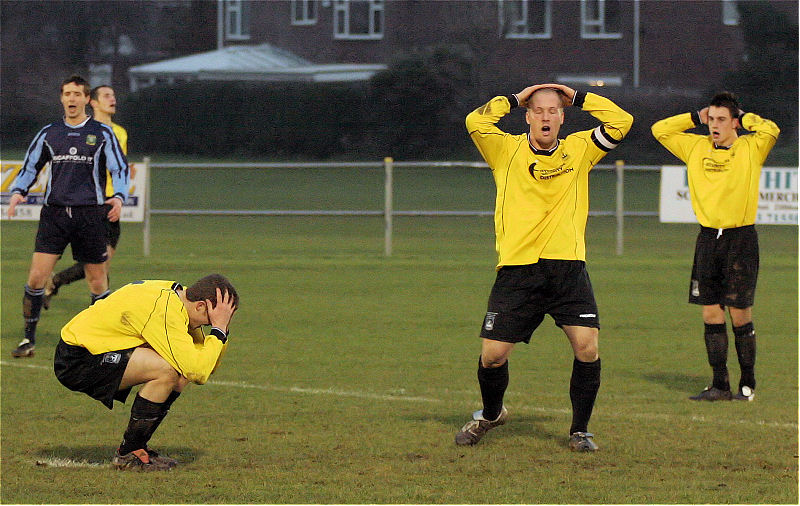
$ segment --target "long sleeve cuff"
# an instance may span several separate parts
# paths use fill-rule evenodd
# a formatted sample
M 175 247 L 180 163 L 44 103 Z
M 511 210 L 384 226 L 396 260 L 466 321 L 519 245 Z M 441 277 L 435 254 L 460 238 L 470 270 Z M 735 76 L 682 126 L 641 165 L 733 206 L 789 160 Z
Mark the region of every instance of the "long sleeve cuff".
M 222 330 L 216 327 L 212 327 L 210 334 L 216 337 L 224 344 L 226 343 L 227 339 L 227 333 L 226 333 Z
M 520 106 L 519 100 L 517 96 L 514 94 L 512 94 L 507 96 L 507 98 L 512 109 Z
M 691 114 L 691 118 L 695 126 L 698 126 L 702 124 L 699 113 L 698 111 L 692 111 Z
M 574 96 L 573 95 L 572 105 L 578 107 L 582 108 L 586 97 L 586 92 L 584 92 L 576 90 Z

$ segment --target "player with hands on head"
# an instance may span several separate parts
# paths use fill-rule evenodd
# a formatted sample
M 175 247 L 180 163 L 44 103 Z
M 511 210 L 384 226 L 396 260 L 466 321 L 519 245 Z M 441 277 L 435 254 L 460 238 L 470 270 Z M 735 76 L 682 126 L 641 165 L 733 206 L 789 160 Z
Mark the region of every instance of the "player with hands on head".
M 713 376 L 711 384 L 690 399 L 701 401 L 739 400 L 753 401 L 756 385 L 755 374 L 756 340 L 752 312 L 759 266 L 758 236 L 754 225 L 758 206 L 761 169 L 780 132 L 775 123 L 756 114 L 742 111 L 735 94 L 723 92 L 714 96 L 709 105 L 698 111 L 684 113 L 661 120 L 652 125 L 652 135 L 670 152 L 686 164 L 692 206 L 700 226 L 696 242 L 689 291 L 689 302 L 702 306 L 706 352 Z M 741 373 L 737 394 L 731 392 L 727 367 L 728 339 L 726 324 L 726 307 L 730 316 Z M 708 135 L 703 135 L 685 132 L 701 125 L 707 125 Z M 739 136 L 738 131 L 741 127 L 753 133 Z
M 78 314 L 61 329 L 61 340 L 56 348 L 54 363 L 55 375 L 64 386 L 74 391 L 85 393 L 112 409 L 114 400 L 125 403 L 132 387 L 141 385 L 132 405 L 130 419 L 122 441 L 113 459 L 113 465 L 119 469 L 167 470 L 178 464 L 176 460 L 161 455 L 147 446 L 148 442 L 188 383 L 204 384 L 216 369 L 227 347 L 230 322 L 239 306 L 239 296 L 230 281 L 222 275 L 211 273 L 187 288 L 174 281 L 147 280 L 130 283 Z M 203 326 L 211 327 L 207 335 L 203 331 Z
M 482 342 L 477 374 L 483 405 L 455 436 L 457 445 L 475 445 L 488 430 L 506 423 L 509 414 L 502 401 L 509 382 L 508 358 L 517 342 L 529 343 L 533 333 L 548 313 L 564 332 L 572 347 L 574 358 L 569 389 L 573 412 L 567 445 L 574 451 L 594 451 L 599 449 L 587 427 L 600 384 L 601 364 L 598 349 L 599 322 L 597 306 L 585 264 L 585 228 L 588 215 L 588 173 L 608 152 L 619 144 L 631 128 L 634 118 L 611 101 L 593 93 L 580 92 L 561 84 L 537 84 L 510 96 L 498 96 L 466 116 L 466 126 L 471 138 L 491 169 L 497 190 L 495 209 L 495 231 L 498 256 L 497 273 L 480 335 Z M 557 136 L 565 119 L 564 108 L 572 106 L 583 109 L 602 122 L 596 128 L 571 134 L 562 139 Z M 517 136 L 500 130 L 495 124 L 517 107 L 524 107 L 529 132 Z

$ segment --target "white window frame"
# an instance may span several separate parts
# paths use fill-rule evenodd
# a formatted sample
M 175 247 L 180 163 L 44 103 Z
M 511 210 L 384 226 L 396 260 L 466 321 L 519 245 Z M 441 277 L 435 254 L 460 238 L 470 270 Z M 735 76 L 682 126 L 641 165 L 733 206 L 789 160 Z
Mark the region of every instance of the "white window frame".
M 737 6 L 736 0 L 722 0 L 722 16 L 723 24 L 727 26 L 738 26 L 740 22 L 740 18 Z
M 385 29 L 385 18 L 384 14 L 385 0 L 334 0 L 333 7 L 333 30 L 334 39 L 345 40 L 382 40 Z M 350 33 L 350 5 L 355 2 L 368 4 L 368 17 L 369 29 L 368 33 Z M 380 31 L 376 30 L 375 23 L 376 16 L 380 19 Z M 341 13 L 342 20 L 340 23 L 340 14 Z
M 291 25 L 299 26 L 306 25 L 313 25 L 317 23 L 318 17 L 318 11 L 317 0 L 291 0 Z
M 552 38 L 552 0 L 544 0 L 544 10 L 543 14 L 544 22 L 544 30 L 540 32 L 531 32 L 528 22 L 529 16 L 528 16 L 531 5 L 531 0 L 498 0 L 499 14 L 499 21 L 501 28 L 501 32 L 507 39 L 548 39 Z M 519 19 L 510 20 L 506 12 L 507 4 L 513 2 L 519 2 L 522 8 Z M 518 28 L 518 31 L 512 31 L 512 27 Z
M 606 0 L 581 0 L 581 37 L 584 39 L 622 39 L 622 32 L 607 32 L 605 19 L 606 9 Z M 598 14 L 596 18 L 589 18 L 588 1 L 596 2 Z M 591 31 L 587 29 L 590 27 L 596 27 L 597 31 Z
M 250 40 L 250 17 L 249 4 L 250 0 L 224 0 L 225 14 L 225 36 L 226 40 Z M 236 20 L 234 29 L 232 29 L 232 16 L 236 16 Z M 249 2 L 245 8 L 245 2 Z

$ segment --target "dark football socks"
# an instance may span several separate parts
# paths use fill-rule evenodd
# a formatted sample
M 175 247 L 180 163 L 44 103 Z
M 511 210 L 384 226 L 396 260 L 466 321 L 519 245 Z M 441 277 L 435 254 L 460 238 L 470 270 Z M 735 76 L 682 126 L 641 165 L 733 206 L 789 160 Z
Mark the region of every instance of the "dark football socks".
M 56 287 L 57 288 L 63 285 L 66 285 L 78 280 L 85 278 L 84 264 L 79 262 L 74 264 L 70 267 L 61 271 L 54 275 L 53 282 Z
M 33 289 L 26 284 L 24 289 L 23 304 L 23 315 L 25 323 L 24 337 L 32 343 L 35 343 L 35 337 L 36 327 L 39 320 L 43 303 L 44 289 Z
M 575 358 L 573 362 L 573 367 L 570 384 L 570 396 L 573 412 L 572 425 L 571 423 L 570 434 L 577 432 L 587 432 L 588 423 L 592 413 L 596 397 L 599 390 L 601 379 L 601 361 L 599 358 L 593 362 L 582 362 Z
M 111 292 L 109 291 L 111 290 L 107 290 L 101 294 L 96 294 L 92 293 L 91 296 L 91 300 L 90 305 L 92 305 L 99 300 L 106 298 Z
M 704 335 L 709 364 L 712 368 L 713 374 L 712 387 L 725 391 L 730 390 L 729 380 L 727 366 L 728 344 L 728 338 L 725 324 L 710 324 L 706 323 Z
M 756 356 L 756 334 L 754 330 L 753 323 L 749 322 L 742 326 L 733 328 L 735 339 L 735 346 L 741 370 L 741 377 L 739 387 L 748 386 L 755 391 L 756 382 L 754 372 L 754 368 Z
M 180 396 L 181 392 L 176 391 L 172 391 L 167 400 L 163 404 L 162 410 L 158 417 L 157 421 L 153 425 L 150 431 L 145 438 L 149 441 L 153 434 L 164 419 L 167 415 L 174 401 Z
M 501 412 L 503 404 L 503 397 L 509 382 L 509 378 L 508 359 L 502 366 L 494 368 L 484 368 L 479 357 L 478 377 L 483 403 L 483 417 L 487 420 L 493 421 L 498 418 Z
M 120 455 L 124 455 L 138 449 L 143 449 L 147 447 L 147 443 L 163 417 L 161 416 L 166 402 L 158 403 L 153 402 L 146 399 L 137 394 L 132 405 L 129 423 L 118 451 Z

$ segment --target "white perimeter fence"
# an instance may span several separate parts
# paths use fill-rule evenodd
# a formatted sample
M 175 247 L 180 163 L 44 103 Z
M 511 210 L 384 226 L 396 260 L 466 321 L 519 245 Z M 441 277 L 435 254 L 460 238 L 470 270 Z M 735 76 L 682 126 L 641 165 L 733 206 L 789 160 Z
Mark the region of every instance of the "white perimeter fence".
M 488 170 L 488 165 L 483 162 L 450 161 L 430 162 L 399 162 L 387 157 L 383 162 L 332 162 L 286 163 L 259 162 L 247 163 L 151 163 L 150 158 L 144 158 L 147 177 L 143 227 L 144 255 L 148 257 L 150 250 L 150 215 L 191 215 L 274 216 L 384 216 L 384 254 L 391 257 L 392 249 L 393 216 L 493 216 L 494 210 L 481 211 L 437 210 L 394 210 L 393 205 L 393 168 L 483 168 Z M 159 168 L 194 169 L 338 169 L 356 168 L 384 170 L 384 210 L 297 210 L 275 209 L 253 210 L 219 209 L 150 209 L 150 170 Z M 616 182 L 615 209 L 609 210 L 590 211 L 590 216 L 616 216 L 616 254 L 620 256 L 623 252 L 624 235 L 624 216 L 657 216 L 659 211 L 624 211 L 624 171 L 660 171 L 662 166 L 634 165 L 627 165 L 619 159 L 615 164 L 598 164 L 593 170 L 616 171 Z

